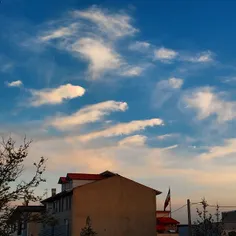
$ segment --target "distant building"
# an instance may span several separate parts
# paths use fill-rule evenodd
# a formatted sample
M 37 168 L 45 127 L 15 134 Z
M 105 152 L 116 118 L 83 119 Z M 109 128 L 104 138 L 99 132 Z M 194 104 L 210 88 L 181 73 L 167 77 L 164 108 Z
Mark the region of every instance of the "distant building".
M 8 223 L 11 227 L 12 232 L 11 236 L 38 236 L 40 231 L 41 225 L 36 222 L 29 221 L 28 218 L 34 216 L 39 215 L 46 210 L 44 206 L 18 206 L 13 212 L 10 217 L 8 221 Z
M 234 231 L 232 232 L 236 232 L 236 211 L 230 211 L 228 212 L 222 212 L 222 217 L 223 227 L 226 234 L 229 234 L 227 233 Z
M 156 236 L 156 195 L 162 194 L 161 192 L 133 181 L 117 174 L 108 171 L 98 174 L 67 173 L 66 177 L 60 177 L 58 183 L 61 184 L 61 192 L 57 194 L 53 192 L 52 196 L 42 201 L 48 211 L 52 213 L 58 220 L 58 225 L 53 227 L 43 226 L 40 235 L 43 236 L 52 236 L 51 232 L 57 236 L 76 236 L 80 234 L 81 229 L 85 226 L 86 219 L 89 215 L 92 221 L 92 227 L 99 235 L 106 236 L 142 236 L 146 235 L 151 236 Z
M 170 211 L 156 211 L 156 228 L 158 235 L 164 235 L 173 234 L 178 235 L 178 231 L 177 227 L 179 223 L 178 221 L 177 221 L 171 217 L 170 216 Z

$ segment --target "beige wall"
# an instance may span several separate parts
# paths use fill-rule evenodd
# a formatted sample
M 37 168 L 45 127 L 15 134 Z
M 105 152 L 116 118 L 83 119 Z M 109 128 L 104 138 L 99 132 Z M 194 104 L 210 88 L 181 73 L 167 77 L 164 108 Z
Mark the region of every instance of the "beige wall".
M 165 211 L 161 212 L 156 212 L 156 217 L 170 217 L 170 213 L 168 212 L 163 212 Z
M 74 189 L 73 194 L 72 219 L 72 236 L 79 236 L 82 227 L 84 227 L 87 216 L 90 216 L 94 230 L 98 233 L 98 236 L 156 236 L 156 192 L 132 181 L 119 176 L 115 176 L 110 178 L 80 187 Z

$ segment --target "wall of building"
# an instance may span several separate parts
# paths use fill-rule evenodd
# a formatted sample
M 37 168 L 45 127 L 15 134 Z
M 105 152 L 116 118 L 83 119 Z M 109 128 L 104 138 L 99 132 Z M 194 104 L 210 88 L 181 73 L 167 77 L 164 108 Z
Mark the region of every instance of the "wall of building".
M 146 235 L 151 236 L 156 236 L 156 193 L 152 190 L 125 178 L 118 176 L 113 177 L 80 187 L 74 189 L 73 194 L 72 219 L 72 236 L 76 236 L 80 234 L 81 228 L 85 226 L 87 216 L 91 217 L 93 229 L 100 235 L 105 236 L 142 236 Z
M 82 186 L 82 185 L 94 182 L 94 180 L 73 180 L 72 185 L 73 189 L 74 188 L 78 186 Z
M 156 217 L 170 217 L 170 212 L 168 211 L 157 211 L 156 213 Z

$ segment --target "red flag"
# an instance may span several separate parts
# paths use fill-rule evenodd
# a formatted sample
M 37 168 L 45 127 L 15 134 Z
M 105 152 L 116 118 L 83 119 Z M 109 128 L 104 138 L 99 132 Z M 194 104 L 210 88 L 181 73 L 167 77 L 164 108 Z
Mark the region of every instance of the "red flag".
M 171 199 L 170 198 L 170 188 L 169 190 L 164 204 L 164 212 L 166 208 L 169 204 Z

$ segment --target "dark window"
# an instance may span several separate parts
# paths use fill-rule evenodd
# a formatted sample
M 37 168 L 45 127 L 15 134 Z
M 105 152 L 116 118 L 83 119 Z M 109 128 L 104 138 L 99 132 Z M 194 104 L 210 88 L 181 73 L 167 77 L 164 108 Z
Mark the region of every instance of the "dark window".
M 69 196 L 69 210 L 71 210 L 72 200 L 72 196 Z
M 61 201 L 61 211 L 64 211 L 64 202 L 65 198 L 62 198 Z

